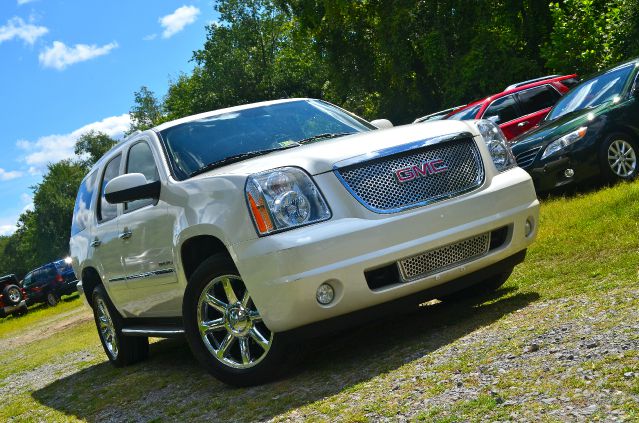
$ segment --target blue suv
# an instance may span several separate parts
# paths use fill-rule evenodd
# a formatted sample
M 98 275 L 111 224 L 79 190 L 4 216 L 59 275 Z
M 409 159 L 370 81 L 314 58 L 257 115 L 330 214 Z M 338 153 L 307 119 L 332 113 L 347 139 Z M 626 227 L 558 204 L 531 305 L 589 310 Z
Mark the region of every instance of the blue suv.
M 56 306 L 62 295 L 69 295 L 76 292 L 78 281 L 70 264 L 63 260 L 58 260 L 33 270 L 26 275 L 23 281 L 23 287 L 26 291 L 27 295 L 27 304 L 32 305 L 36 303 L 46 303 L 51 306 Z

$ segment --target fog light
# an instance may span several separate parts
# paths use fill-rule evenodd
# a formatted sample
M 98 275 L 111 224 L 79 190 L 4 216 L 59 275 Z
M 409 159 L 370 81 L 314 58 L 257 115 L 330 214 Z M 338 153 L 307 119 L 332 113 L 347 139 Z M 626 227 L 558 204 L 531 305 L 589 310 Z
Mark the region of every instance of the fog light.
M 564 176 L 567 178 L 571 178 L 573 177 L 575 173 L 574 170 L 569 168 L 564 171 Z
M 333 287 L 327 283 L 322 283 L 318 288 L 316 294 L 316 298 L 319 303 L 323 305 L 328 305 L 333 301 L 335 294 Z
M 534 223 L 532 218 L 530 217 L 526 219 L 525 226 L 525 236 L 528 237 L 533 231 L 534 227 Z

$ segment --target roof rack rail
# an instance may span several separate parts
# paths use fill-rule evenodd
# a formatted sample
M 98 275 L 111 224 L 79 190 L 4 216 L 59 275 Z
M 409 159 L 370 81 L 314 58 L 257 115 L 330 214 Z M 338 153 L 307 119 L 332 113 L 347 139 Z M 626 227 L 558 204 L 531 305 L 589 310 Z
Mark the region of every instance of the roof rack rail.
M 549 79 L 554 78 L 560 77 L 562 75 L 549 75 L 541 77 L 540 77 L 529 80 L 516 83 L 509 86 L 504 90 L 506 91 L 523 86 L 529 84 Z

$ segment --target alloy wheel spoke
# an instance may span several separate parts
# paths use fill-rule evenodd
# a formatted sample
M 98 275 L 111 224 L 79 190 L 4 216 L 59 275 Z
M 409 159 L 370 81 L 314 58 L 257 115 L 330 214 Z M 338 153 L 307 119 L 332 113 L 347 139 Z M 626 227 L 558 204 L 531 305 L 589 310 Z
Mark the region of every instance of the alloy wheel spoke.
M 228 305 L 213 295 L 207 292 L 206 297 L 206 303 L 213 308 L 223 314 L 228 307 Z
M 245 365 L 249 364 L 251 360 L 249 346 L 248 337 L 244 337 L 239 339 L 240 346 L 240 350 L 243 364 Z
M 261 315 L 256 311 L 249 311 L 249 318 L 252 323 L 261 322 L 262 320 Z
M 222 278 L 222 283 L 229 305 L 238 303 L 238 299 L 234 291 L 231 282 L 232 281 L 228 278 L 224 278 L 223 280 Z
M 208 321 L 200 323 L 200 331 L 206 333 L 206 332 L 210 332 L 222 329 L 224 329 L 224 319 L 225 318 L 221 317 L 218 319 L 208 320 Z
M 223 359 L 231 345 L 236 338 L 230 333 L 228 333 L 225 337 L 221 343 L 219 348 L 217 352 L 217 355 L 219 359 Z
M 257 328 L 253 327 L 249 332 L 249 335 L 260 347 L 266 351 L 269 347 L 269 341 L 261 334 Z
M 251 298 L 248 292 L 248 290 L 246 290 L 244 294 L 241 302 L 241 306 L 246 309 L 247 308 Z
M 226 328 L 225 327 L 225 322 L 224 318 L 220 318 L 208 321 L 204 321 L 200 323 L 200 331 L 204 333 L 205 333 L 222 329 Z

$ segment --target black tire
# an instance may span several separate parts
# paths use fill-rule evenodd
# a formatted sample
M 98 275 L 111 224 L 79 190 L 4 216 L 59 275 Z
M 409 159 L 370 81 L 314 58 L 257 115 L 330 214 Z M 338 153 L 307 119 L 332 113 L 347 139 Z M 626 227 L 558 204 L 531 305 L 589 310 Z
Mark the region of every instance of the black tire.
M 620 133 L 616 133 L 607 137 L 604 143 L 602 143 L 599 153 L 599 158 L 602 176 L 607 180 L 612 182 L 622 180 L 631 180 L 637 177 L 639 170 L 638 159 L 639 161 L 639 148 L 636 141 L 624 134 Z M 618 162 L 611 157 L 615 156 L 614 151 L 618 151 L 620 145 L 633 150 L 630 152 L 626 151 L 629 156 L 626 156 L 626 162 L 622 165 L 613 166 L 613 164 Z
M 469 287 L 440 298 L 439 299 L 445 302 L 462 301 L 464 300 L 481 298 L 493 293 L 501 287 L 508 279 L 512 273 L 513 269 L 510 270 L 485 280 Z
M 116 367 L 124 367 L 144 360 L 148 357 L 149 345 L 147 337 L 130 337 L 122 335 L 123 320 L 111 302 L 103 286 L 99 285 L 93 290 L 92 297 L 92 306 L 94 314 L 94 318 L 101 343 L 110 362 Z M 100 319 L 105 316 L 100 314 L 105 310 L 113 328 L 112 338 L 109 339 L 102 327 Z M 101 311 L 98 308 L 102 306 L 106 308 Z M 113 349 L 113 341 L 116 345 Z
M 22 292 L 19 286 L 11 284 L 13 285 L 6 285 L 2 291 L 3 296 L 8 306 L 15 306 L 19 304 L 22 300 Z
M 183 299 L 183 314 L 186 337 L 193 354 L 203 367 L 211 374 L 224 383 L 238 387 L 258 385 L 273 380 L 282 373 L 282 362 L 285 356 L 287 344 L 281 335 L 271 333 L 261 321 L 255 322 L 250 318 L 245 317 L 251 313 L 259 315 L 251 300 L 245 302 L 239 300 L 245 298 L 247 291 L 232 260 L 224 255 L 215 255 L 204 261 L 191 276 Z M 245 328 L 249 326 L 248 332 L 233 338 L 230 326 L 230 314 L 225 314 L 204 303 L 200 306 L 200 299 L 205 289 L 209 292 L 216 287 L 216 279 L 230 275 L 238 292 L 238 301 L 233 302 L 235 308 L 245 303 L 246 307 L 241 309 L 240 316 L 244 316 Z M 200 307 L 199 313 L 218 313 L 217 319 L 224 320 L 226 326 L 204 334 L 200 333 L 198 319 L 198 307 Z M 241 354 L 243 344 L 248 352 L 248 357 L 254 356 L 246 363 L 238 364 L 246 368 L 236 368 L 222 362 L 224 360 L 232 360 Z M 211 349 L 216 347 L 221 351 L 223 342 L 218 340 L 229 336 L 231 341 L 227 343 L 226 353 L 222 353 L 222 358 L 218 359 Z M 270 347 L 264 348 L 255 341 L 253 329 L 262 336 L 263 341 L 270 335 Z M 225 295 L 227 305 L 232 303 L 225 291 L 220 291 Z M 226 310 L 230 313 L 233 306 Z M 211 319 L 210 315 L 202 319 Z M 206 337 L 209 346 L 205 344 Z
M 23 316 L 27 314 L 28 314 L 28 309 L 26 305 L 24 305 L 24 306 L 20 308 L 18 312 L 15 314 L 18 316 Z
M 55 307 L 59 302 L 60 301 L 60 297 L 52 291 L 46 294 L 46 301 L 47 305 L 51 307 Z

